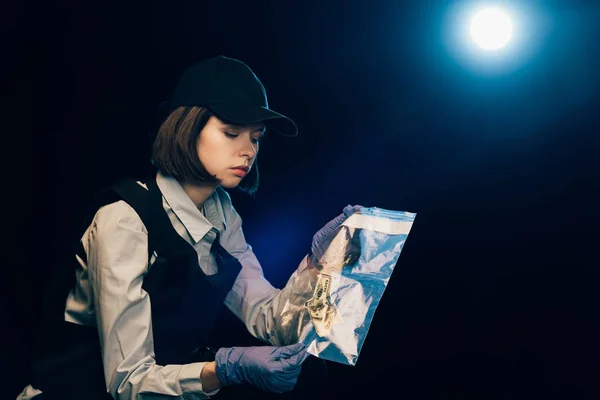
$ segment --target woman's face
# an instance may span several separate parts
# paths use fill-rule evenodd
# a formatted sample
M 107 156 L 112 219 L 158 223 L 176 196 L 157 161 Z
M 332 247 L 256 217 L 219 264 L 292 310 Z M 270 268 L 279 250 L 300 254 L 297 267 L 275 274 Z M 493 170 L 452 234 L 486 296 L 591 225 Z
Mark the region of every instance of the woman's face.
M 197 151 L 200 160 L 209 174 L 217 178 L 220 185 L 226 188 L 235 188 L 250 170 L 256 158 L 259 148 L 259 143 L 265 131 L 265 125 L 261 123 L 246 125 L 228 125 L 213 115 L 200 133 L 197 142 Z

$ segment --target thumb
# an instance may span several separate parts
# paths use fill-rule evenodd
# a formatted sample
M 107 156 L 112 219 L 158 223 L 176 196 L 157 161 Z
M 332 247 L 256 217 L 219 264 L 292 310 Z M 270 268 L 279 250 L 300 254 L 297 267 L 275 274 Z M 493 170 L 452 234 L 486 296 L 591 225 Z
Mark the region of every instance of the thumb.
M 343 223 L 352 215 L 356 212 L 360 211 L 363 207 L 359 205 L 348 205 L 342 210 L 344 211 L 332 220 L 326 225 L 329 229 L 333 230 Z
M 278 350 L 277 357 L 282 358 L 288 358 L 300 352 L 306 348 L 306 346 L 302 343 L 296 343 L 296 344 L 280 347 Z
M 306 349 L 305 349 L 287 359 L 287 361 L 291 367 L 293 367 L 300 366 L 310 355 Z
M 341 225 L 342 225 L 349 216 L 354 212 L 350 210 L 346 211 L 347 207 L 346 207 L 344 212 L 343 212 L 327 223 L 322 229 L 322 231 L 326 234 L 330 234 L 334 231 Z
M 343 210 L 343 214 L 347 217 L 349 217 L 356 212 L 360 211 L 363 207 L 364 206 L 358 205 L 353 205 L 355 206 L 347 205 Z

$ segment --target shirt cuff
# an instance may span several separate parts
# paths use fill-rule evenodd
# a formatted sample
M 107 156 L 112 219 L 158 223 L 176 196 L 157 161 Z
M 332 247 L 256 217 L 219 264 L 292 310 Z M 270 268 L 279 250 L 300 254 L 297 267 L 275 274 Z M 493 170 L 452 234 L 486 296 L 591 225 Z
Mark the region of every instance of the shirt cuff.
M 204 399 L 208 399 L 213 395 L 218 394 L 219 389 L 208 393 L 204 392 L 200 378 L 202 370 L 207 363 L 205 362 L 199 362 L 197 363 L 193 363 L 182 365 L 178 378 L 184 398 L 189 400 Z

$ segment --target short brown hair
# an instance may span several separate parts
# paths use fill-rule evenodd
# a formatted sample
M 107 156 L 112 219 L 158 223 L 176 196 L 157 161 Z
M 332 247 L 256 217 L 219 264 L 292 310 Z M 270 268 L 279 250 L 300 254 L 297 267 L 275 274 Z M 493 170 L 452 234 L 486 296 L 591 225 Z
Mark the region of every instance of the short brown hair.
M 206 108 L 195 106 L 181 106 L 172 111 L 160 127 L 152 148 L 152 163 L 162 173 L 173 177 L 178 180 L 189 182 L 217 182 L 216 177 L 210 175 L 202 164 L 197 153 L 197 138 L 213 114 Z M 258 167 L 255 160 L 254 166 L 247 175 L 240 183 L 237 188 L 251 195 L 255 193 L 258 187 L 259 180 Z

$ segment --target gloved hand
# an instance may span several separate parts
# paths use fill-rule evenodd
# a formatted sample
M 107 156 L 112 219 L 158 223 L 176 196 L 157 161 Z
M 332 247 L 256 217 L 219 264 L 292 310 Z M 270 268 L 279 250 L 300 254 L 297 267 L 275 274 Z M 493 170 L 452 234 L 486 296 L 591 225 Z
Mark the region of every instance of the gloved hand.
M 311 248 L 311 256 L 314 260 L 318 260 L 323 256 L 331 241 L 334 238 L 343 222 L 353 214 L 363 207 L 359 205 L 353 205 L 355 206 L 347 205 L 341 214 L 329 222 L 316 233 L 313 237 Z
M 302 343 L 281 347 L 265 346 L 221 348 L 216 352 L 216 373 L 224 386 L 247 383 L 266 391 L 281 393 L 293 390 L 301 370 L 301 364 L 309 355 Z

